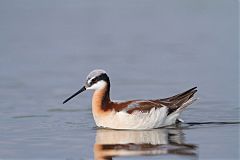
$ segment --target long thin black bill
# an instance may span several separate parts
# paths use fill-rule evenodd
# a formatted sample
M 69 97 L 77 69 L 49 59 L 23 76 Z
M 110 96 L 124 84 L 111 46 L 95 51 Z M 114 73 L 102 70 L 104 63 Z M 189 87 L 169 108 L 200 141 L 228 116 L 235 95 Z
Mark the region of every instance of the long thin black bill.
M 77 95 L 86 90 L 85 86 L 84 85 L 81 89 L 71 96 L 64 101 L 63 100 L 63 105 L 65 103 Z

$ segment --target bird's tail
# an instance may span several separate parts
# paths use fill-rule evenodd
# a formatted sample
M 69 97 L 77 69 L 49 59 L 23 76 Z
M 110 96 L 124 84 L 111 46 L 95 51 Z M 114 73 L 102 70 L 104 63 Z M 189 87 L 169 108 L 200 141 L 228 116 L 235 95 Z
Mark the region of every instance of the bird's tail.
M 178 110 L 180 111 L 184 109 L 186 107 L 191 104 L 196 100 L 197 100 L 197 98 L 193 98 L 194 95 L 197 91 L 197 87 L 194 87 L 186 91 L 176 95 L 168 98 L 162 99 L 160 100 L 166 101 L 172 105 L 169 105 L 170 113 L 171 113 Z

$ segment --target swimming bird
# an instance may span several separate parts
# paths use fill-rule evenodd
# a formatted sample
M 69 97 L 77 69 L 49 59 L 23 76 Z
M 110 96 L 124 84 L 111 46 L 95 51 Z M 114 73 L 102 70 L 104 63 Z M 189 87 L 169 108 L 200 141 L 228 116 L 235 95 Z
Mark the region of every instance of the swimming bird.
M 94 90 L 92 98 L 92 109 L 93 117 L 97 126 L 100 127 L 115 129 L 140 130 L 143 130 L 157 128 L 172 125 L 179 121 L 179 117 L 181 112 L 189 105 L 197 99 L 192 96 L 197 92 L 196 87 L 190 89 L 182 93 L 175 95 L 171 97 L 159 99 L 142 100 L 116 101 L 112 101 L 110 98 L 110 81 L 109 77 L 105 71 L 101 69 L 96 69 L 89 73 L 87 77 L 84 85 L 81 89 L 71 96 L 64 101 L 63 104 L 82 92 L 86 90 Z

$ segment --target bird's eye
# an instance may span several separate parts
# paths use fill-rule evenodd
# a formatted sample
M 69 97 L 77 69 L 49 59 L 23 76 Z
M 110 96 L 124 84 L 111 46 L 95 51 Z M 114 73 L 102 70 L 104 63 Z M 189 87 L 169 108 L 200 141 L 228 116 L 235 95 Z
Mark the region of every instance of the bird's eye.
M 96 83 L 97 81 L 97 79 L 95 77 L 93 80 L 92 78 L 92 83 Z

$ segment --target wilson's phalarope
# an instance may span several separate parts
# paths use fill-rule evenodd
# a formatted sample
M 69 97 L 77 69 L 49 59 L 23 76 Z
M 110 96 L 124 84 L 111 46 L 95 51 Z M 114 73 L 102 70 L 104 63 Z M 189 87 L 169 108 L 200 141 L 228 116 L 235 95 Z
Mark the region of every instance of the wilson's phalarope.
M 148 129 L 157 128 L 174 124 L 179 120 L 178 118 L 181 112 L 189 105 L 197 99 L 192 98 L 197 91 L 196 87 L 171 97 L 162 99 L 146 100 L 134 100 L 118 102 L 112 101 L 110 99 L 110 81 L 108 76 L 104 70 L 98 69 L 90 72 L 83 87 L 73 95 L 66 99 L 63 103 L 65 103 L 80 93 L 86 90 L 95 90 L 92 99 L 92 111 L 95 122 L 98 127 L 102 127 L 116 129 Z

